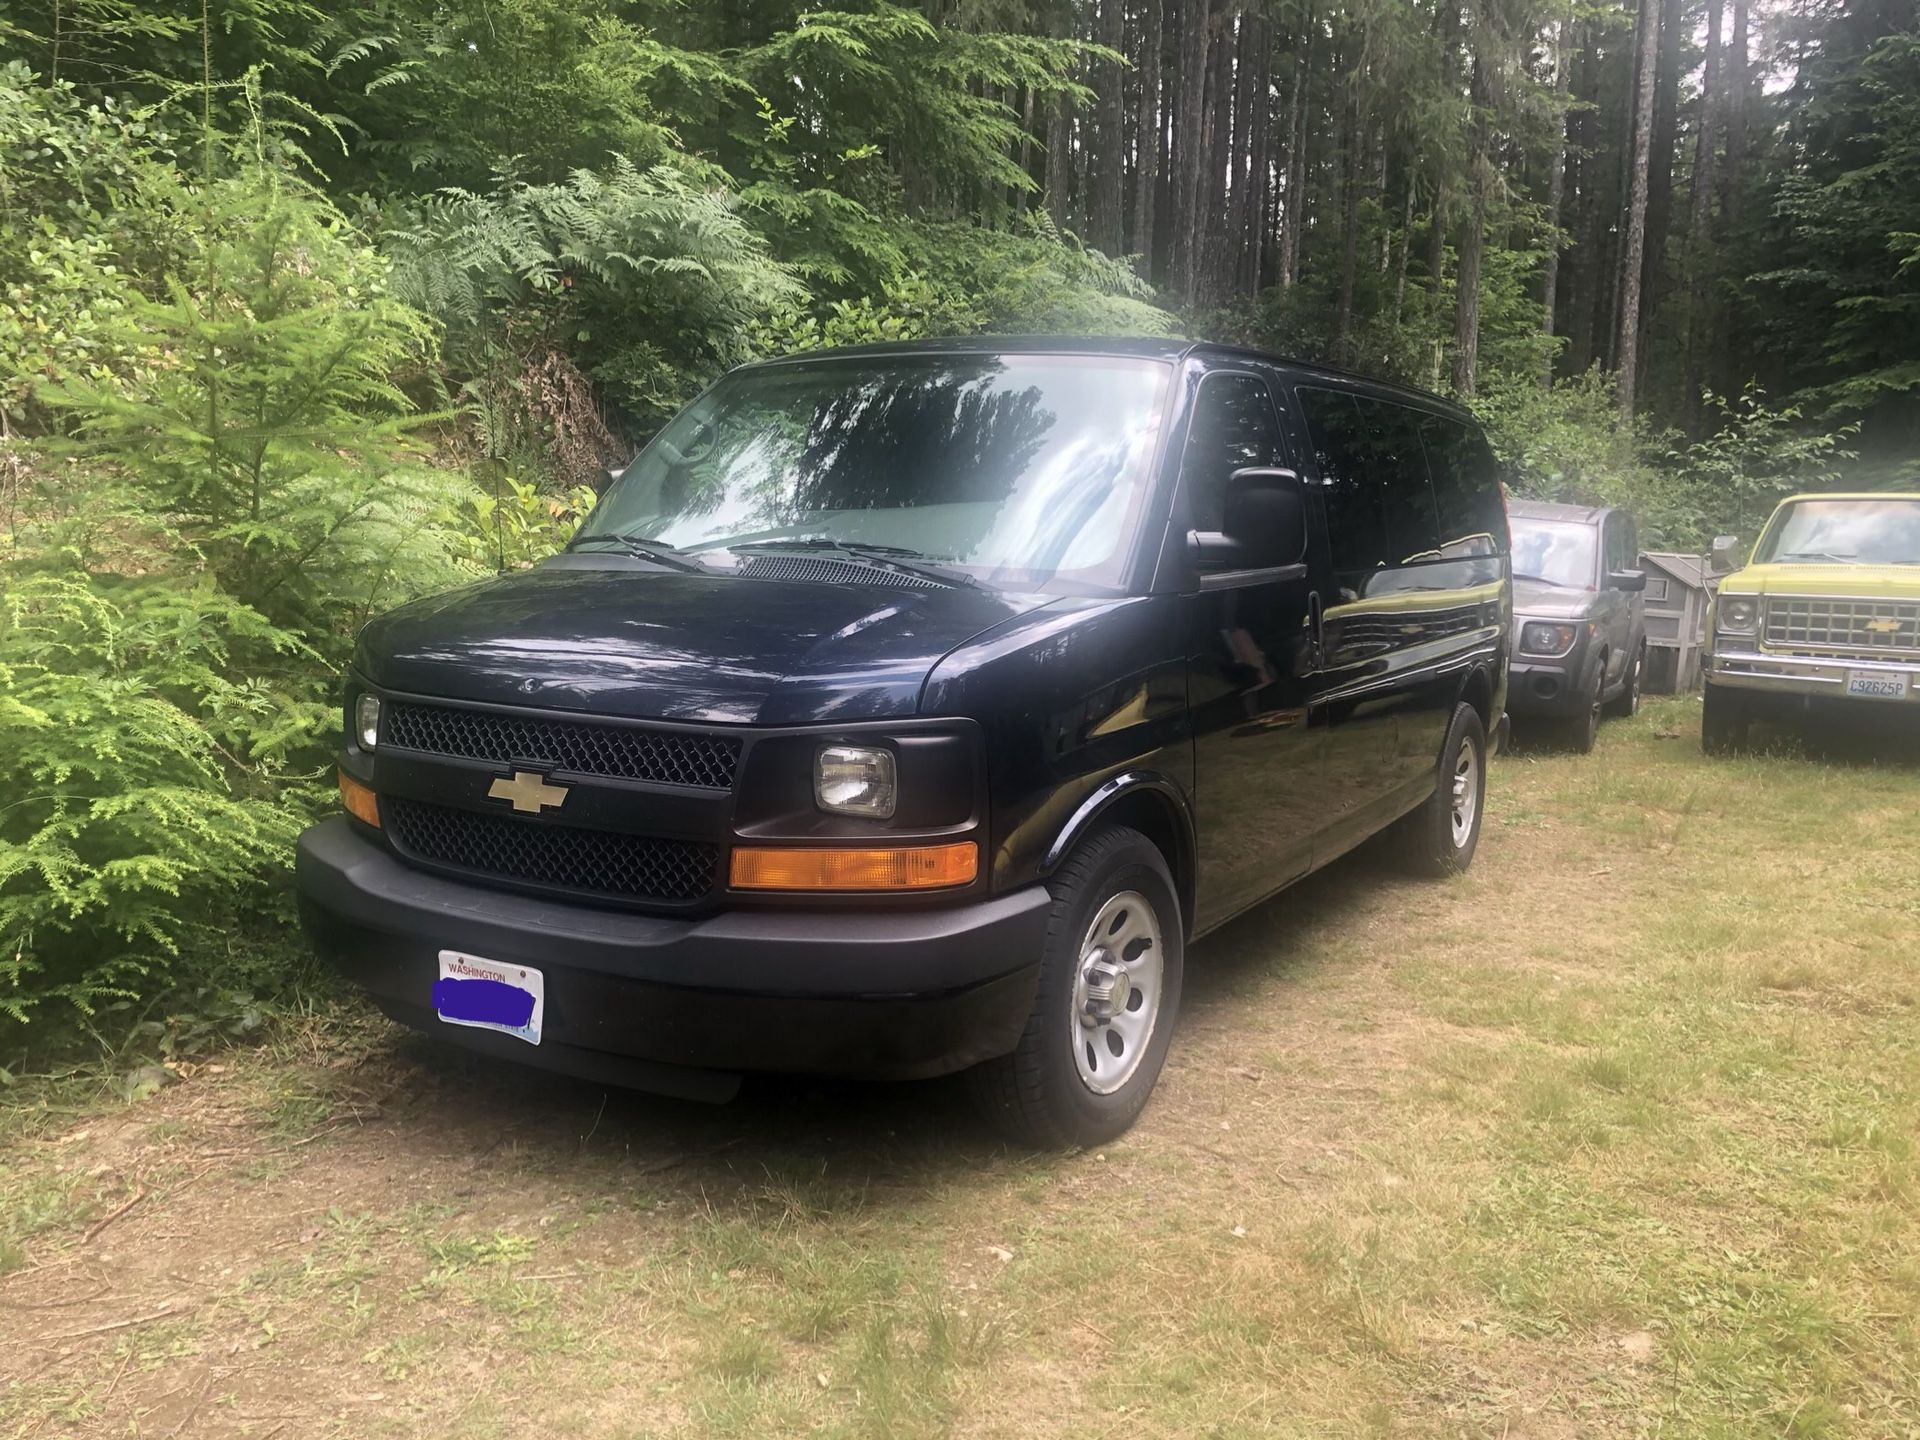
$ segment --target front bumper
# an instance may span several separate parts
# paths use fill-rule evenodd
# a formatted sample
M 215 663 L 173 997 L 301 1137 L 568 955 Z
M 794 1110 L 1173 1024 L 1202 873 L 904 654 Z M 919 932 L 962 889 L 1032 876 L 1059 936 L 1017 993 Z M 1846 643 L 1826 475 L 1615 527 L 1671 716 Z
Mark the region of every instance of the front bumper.
M 1794 696 L 1851 702 L 1866 706 L 1920 705 L 1920 661 L 1894 661 L 1841 657 L 1815 657 L 1767 653 L 1756 650 L 1727 650 L 1706 655 L 1706 682 L 1718 688 L 1783 696 Z M 1847 692 L 1850 673 L 1906 678 L 1907 694 L 1905 700 L 1850 696 Z
M 1524 656 L 1518 651 L 1517 628 L 1515 650 L 1509 669 L 1508 711 L 1514 715 L 1526 717 L 1567 717 L 1582 713 L 1585 705 L 1589 645 L 1584 633 L 1567 654 L 1553 658 Z
M 318 949 L 395 1019 L 478 1050 L 594 1080 L 706 1099 L 726 1099 L 748 1070 L 907 1079 L 950 1073 L 1014 1049 L 1034 999 L 1050 898 L 1041 886 L 941 909 L 880 911 L 734 911 L 694 919 L 630 914 L 516 895 L 442 878 L 406 866 L 337 817 L 308 829 L 297 846 L 296 875 L 302 918 Z M 539 967 L 546 976 L 545 1028 L 537 1047 L 495 1032 L 439 1023 L 430 1000 L 442 948 Z

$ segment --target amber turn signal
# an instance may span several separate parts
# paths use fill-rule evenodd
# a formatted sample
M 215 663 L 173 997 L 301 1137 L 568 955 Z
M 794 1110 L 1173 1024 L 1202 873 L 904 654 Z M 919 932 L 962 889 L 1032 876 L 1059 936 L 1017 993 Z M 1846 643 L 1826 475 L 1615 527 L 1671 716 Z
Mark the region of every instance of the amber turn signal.
M 377 796 L 373 790 L 347 774 L 343 769 L 338 774 L 338 784 L 343 805 L 347 812 L 368 825 L 378 828 L 381 824 Z
M 876 848 L 736 848 L 732 855 L 730 878 L 733 888 L 800 891 L 875 891 L 927 889 L 965 885 L 976 879 L 979 847 L 972 841 L 929 846 Z

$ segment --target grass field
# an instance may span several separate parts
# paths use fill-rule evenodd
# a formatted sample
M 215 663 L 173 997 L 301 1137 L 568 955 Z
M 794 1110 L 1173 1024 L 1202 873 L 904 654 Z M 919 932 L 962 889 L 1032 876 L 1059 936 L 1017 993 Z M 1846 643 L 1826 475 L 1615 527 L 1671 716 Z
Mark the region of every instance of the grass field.
M 1920 1424 L 1920 765 L 1913 757 L 1701 759 L 1696 700 L 1676 699 L 1607 727 L 1593 757 L 1517 754 L 1494 768 L 1486 837 L 1472 875 L 1444 886 L 1397 879 L 1356 855 L 1193 949 L 1184 1025 L 1156 1100 L 1135 1132 L 1101 1152 L 1050 1158 L 1009 1151 L 974 1124 L 955 1088 L 763 1084 L 726 1110 L 683 1106 L 475 1064 L 346 1008 L 132 1103 L 64 1088 L 16 1091 L 0 1157 L 0 1434 L 188 1436 L 1243 1436 L 1917 1436 Z

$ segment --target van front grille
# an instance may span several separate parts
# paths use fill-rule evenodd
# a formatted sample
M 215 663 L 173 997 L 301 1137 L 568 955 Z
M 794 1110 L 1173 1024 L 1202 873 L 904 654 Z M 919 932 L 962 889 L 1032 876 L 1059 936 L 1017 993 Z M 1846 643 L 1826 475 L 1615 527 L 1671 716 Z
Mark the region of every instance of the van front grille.
M 503 879 L 559 888 L 575 894 L 642 902 L 683 903 L 701 898 L 714 888 L 719 865 L 716 845 L 611 832 L 478 813 L 387 794 L 379 799 L 383 826 L 396 847 L 407 857 Z
M 388 701 L 383 707 L 380 743 L 429 753 L 524 766 L 545 771 L 562 771 L 721 791 L 731 790 L 741 747 L 737 739 L 700 733 L 502 713 L 404 701 Z
M 1870 599 L 1770 596 L 1765 600 L 1765 640 L 1770 648 L 1793 651 L 1844 650 L 1848 651 L 1910 653 L 1920 650 L 1920 602 Z

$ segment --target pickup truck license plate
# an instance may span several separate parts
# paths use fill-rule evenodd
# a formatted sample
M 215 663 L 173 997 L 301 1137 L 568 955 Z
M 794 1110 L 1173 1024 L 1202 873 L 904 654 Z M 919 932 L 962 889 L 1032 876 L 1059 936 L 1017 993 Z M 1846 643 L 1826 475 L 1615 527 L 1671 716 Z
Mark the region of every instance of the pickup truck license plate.
M 540 1044 L 544 1013 L 544 975 L 538 968 L 494 961 L 456 951 L 439 951 L 439 975 L 432 992 L 434 1009 L 444 1023 L 499 1031 L 536 1045 Z
M 1847 675 L 1846 694 L 1850 696 L 1880 699 L 1901 700 L 1908 698 L 1910 682 L 1907 674 L 1872 671 L 1850 670 Z

